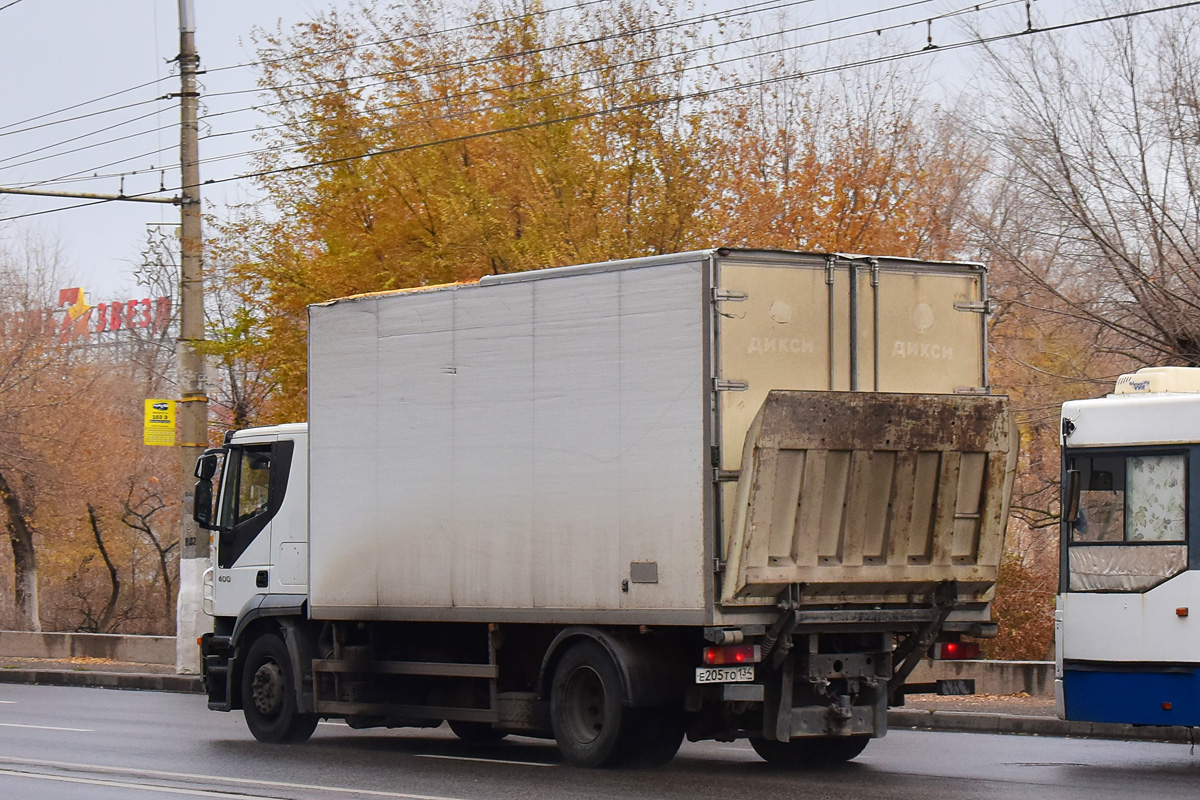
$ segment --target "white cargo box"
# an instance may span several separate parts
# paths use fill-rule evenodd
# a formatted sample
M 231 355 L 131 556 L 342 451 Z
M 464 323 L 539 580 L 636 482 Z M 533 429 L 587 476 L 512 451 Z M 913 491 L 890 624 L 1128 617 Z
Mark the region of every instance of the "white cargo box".
M 347 298 L 310 308 L 310 592 L 313 617 L 710 624 L 757 602 L 743 593 L 728 608 L 720 599 L 746 434 L 771 390 L 850 390 L 895 392 L 986 393 L 985 272 L 979 265 L 782 252 L 719 250 L 498 276 L 476 283 Z M 759 582 L 751 595 L 769 595 Z M 769 612 L 770 596 L 756 599 Z

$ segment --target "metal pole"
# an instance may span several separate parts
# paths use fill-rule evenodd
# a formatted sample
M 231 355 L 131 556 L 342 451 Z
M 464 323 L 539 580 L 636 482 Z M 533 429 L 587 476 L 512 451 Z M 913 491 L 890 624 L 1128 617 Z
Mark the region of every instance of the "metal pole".
M 177 670 L 181 673 L 196 673 L 200 666 L 196 638 L 212 626 L 202 610 L 202 579 L 210 561 L 208 535 L 202 535 L 192 518 L 194 467 L 197 458 L 207 444 L 207 403 L 204 359 L 194 345 L 204 340 L 204 312 L 202 250 L 202 213 L 200 191 L 197 112 L 198 104 L 197 74 L 200 60 L 195 47 L 195 24 L 192 0 L 179 0 L 180 36 L 179 64 L 181 80 L 181 226 L 180 324 L 177 348 L 177 367 L 180 395 L 178 415 L 181 475 L 183 494 L 179 591 L 177 610 Z
M 181 204 L 181 198 L 177 197 L 172 198 L 153 196 L 132 196 L 107 194 L 68 192 L 11 188 L 0 187 L 0 194 L 24 195 L 59 198 L 86 199 L 162 203 L 167 203 L 177 205 Z

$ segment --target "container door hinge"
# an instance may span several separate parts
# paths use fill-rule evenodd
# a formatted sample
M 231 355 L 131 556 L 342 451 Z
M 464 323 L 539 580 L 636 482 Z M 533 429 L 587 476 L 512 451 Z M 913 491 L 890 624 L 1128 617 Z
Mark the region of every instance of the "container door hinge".
M 750 388 L 747 381 L 719 379 L 714 377 L 713 385 L 716 392 L 727 391 L 746 391 Z
M 740 291 L 721 289 L 712 289 L 713 302 L 738 302 L 748 300 L 748 293 Z
M 996 310 L 990 298 L 981 302 L 973 301 L 959 301 L 954 303 L 955 310 L 967 312 L 979 313 L 987 315 L 991 315 Z
M 713 471 L 713 480 L 718 483 L 727 482 L 736 482 L 740 477 L 740 470 L 724 470 L 716 467 Z

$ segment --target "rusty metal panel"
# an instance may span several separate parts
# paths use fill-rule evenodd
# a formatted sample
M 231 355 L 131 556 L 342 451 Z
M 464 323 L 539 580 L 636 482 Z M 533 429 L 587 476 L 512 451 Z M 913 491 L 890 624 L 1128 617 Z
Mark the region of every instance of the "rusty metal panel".
M 963 601 L 989 600 L 998 569 L 1018 446 L 1006 398 L 982 396 L 770 391 L 749 432 L 736 491 L 738 500 L 726 553 L 727 566 L 721 601 L 728 606 L 770 603 L 787 584 L 802 585 L 802 602 L 912 602 L 913 597 L 929 593 L 942 581 L 957 580 Z

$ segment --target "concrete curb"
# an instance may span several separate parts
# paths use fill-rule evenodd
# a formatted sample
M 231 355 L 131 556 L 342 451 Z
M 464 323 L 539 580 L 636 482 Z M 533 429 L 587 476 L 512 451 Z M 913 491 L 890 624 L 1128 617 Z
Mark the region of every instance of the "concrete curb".
M 202 694 L 203 686 L 199 676 L 187 675 L 51 670 L 0 669 L 0 683 L 47 685 L 136 690 Z
M 1149 741 L 1195 744 L 1198 729 L 1180 726 L 1138 726 L 1123 724 L 1068 721 L 1052 717 L 1038 717 L 967 712 L 898 709 L 887 712 L 889 729 L 926 730 L 930 731 L 1033 735 L 1058 737 Z

